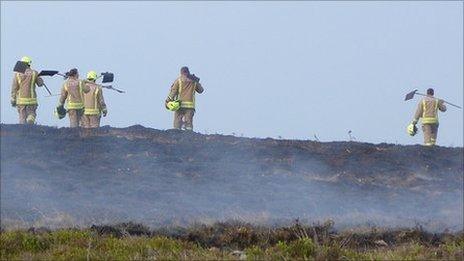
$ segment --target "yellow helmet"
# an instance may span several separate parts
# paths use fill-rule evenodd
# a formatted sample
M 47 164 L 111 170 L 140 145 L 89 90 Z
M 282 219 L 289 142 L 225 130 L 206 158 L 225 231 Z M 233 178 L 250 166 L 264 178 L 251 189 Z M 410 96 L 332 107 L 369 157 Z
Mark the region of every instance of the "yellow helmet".
M 94 71 L 89 71 L 87 74 L 87 79 L 90 80 L 96 80 L 97 78 L 97 73 Z
M 179 110 L 180 106 L 180 102 L 178 101 L 171 101 L 166 104 L 167 109 L 171 111 L 175 111 Z
M 32 61 L 30 57 L 26 56 L 25 56 L 21 58 L 21 61 L 27 63 L 29 65 L 31 65 Z
M 407 131 L 410 136 L 415 136 L 417 132 L 417 128 L 415 124 L 412 123 L 407 126 Z

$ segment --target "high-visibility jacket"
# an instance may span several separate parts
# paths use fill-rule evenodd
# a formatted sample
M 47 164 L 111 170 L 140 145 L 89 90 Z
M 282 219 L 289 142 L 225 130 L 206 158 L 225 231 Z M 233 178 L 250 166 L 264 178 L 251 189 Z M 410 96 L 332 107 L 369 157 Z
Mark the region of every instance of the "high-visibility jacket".
M 181 76 L 177 78 L 171 86 L 170 92 L 168 96 L 168 100 L 180 100 L 180 108 L 195 109 L 195 92 L 202 93 L 204 90 L 202 85 L 198 82 L 192 80 L 185 75 L 181 75 Z
M 16 101 L 16 105 L 38 105 L 36 90 L 36 86 L 43 86 L 43 82 L 42 78 L 38 76 L 38 72 L 29 68 L 23 73 L 15 73 L 13 80 L 11 94 L 11 100 Z
M 87 115 L 101 115 L 102 111 L 106 111 L 106 105 L 103 96 L 102 87 L 99 85 L 93 82 L 85 81 L 85 85 L 89 88 L 89 92 L 85 93 L 84 94 L 84 114 Z
M 438 110 L 444 112 L 446 111 L 446 107 L 443 100 L 437 99 L 432 96 L 427 96 L 422 99 L 419 103 L 415 114 L 414 119 L 417 123 L 420 117 L 422 120 L 422 124 L 437 124 L 439 123 L 438 118 Z
M 86 86 L 83 81 L 75 78 L 69 77 L 63 85 L 59 102 L 63 105 L 67 100 L 67 109 L 84 109 L 84 101 L 83 94 L 89 92 L 90 88 Z

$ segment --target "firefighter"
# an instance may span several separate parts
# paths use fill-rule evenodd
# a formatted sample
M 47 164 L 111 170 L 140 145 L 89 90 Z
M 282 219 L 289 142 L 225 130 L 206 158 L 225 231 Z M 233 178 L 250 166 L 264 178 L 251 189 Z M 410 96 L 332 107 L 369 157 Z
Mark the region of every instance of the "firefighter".
M 38 105 L 37 97 L 36 92 L 36 86 L 40 87 L 44 85 L 42 78 L 38 76 L 38 72 L 30 68 L 32 61 L 30 57 L 25 56 L 20 60 L 28 65 L 28 67 L 24 73 L 15 73 L 13 80 L 11 92 L 11 105 L 17 108 L 19 116 L 19 124 L 35 124 L 36 119 L 37 115 L 36 112 Z
M 81 80 L 79 80 L 79 75 L 78 70 L 75 68 L 66 73 L 67 78 L 63 86 L 61 91 L 61 95 L 59 99 L 59 107 L 64 107 L 65 101 L 67 102 L 66 107 L 69 119 L 70 119 L 70 128 L 79 127 L 80 121 L 84 111 L 84 93 L 88 93 L 91 89 Z
M 199 82 L 199 78 L 194 75 L 190 74 L 188 67 L 183 66 L 180 71 L 180 75 L 173 83 L 171 87 L 170 92 L 165 102 L 166 107 L 171 110 L 175 111 L 174 117 L 174 121 L 173 128 L 178 129 L 193 130 L 193 118 L 195 111 L 195 93 L 202 93 L 204 90 L 202 86 Z
M 438 110 L 444 112 L 446 111 L 446 107 L 443 100 L 434 98 L 434 91 L 431 87 L 427 91 L 427 96 L 422 99 L 419 103 L 413 120 L 408 127 L 408 132 L 410 135 L 414 135 L 417 129 L 416 125 L 419 119 L 422 118 L 422 127 L 424 138 L 424 145 L 428 146 L 432 146 L 436 144 L 439 123 L 438 118 Z
M 84 114 L 82 118 L 82 126 L 85 128 L 98 128 L 100 125 L 100 123 L 102 113 L 105 118 L 107 114 L 107 110 L 105 102 L 103 96 L 102 87 L 98 84 L 95 83 L 97 78 L 97 74 L 94 70 L 87 73 L 87 81 L 85 81 L 85 85 L 90 89 L 88 93 L 84 93 Z

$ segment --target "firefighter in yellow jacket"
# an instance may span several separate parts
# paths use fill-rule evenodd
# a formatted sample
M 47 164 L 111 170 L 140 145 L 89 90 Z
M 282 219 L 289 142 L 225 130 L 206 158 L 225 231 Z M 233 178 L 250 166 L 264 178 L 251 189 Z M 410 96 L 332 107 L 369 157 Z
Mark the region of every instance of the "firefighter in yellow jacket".
M 414 135 L 416 131 L 416 126 L 415 126 L 420 118 L 422 119 L 422 127 L 424 138 L 424 145 L 428 146 L 432 146 L 436 144 L 439 123 L 438 118 L 438 110 L 444 112 L 446 111 L 446 107 L 443 100 L 434 98 L 434 91 L 431 87 L 427 91 L 427 96 L 422 99 L 419 103 L 415 113 L 414 118 L 410 125 L 408 127 L 408 132 L 410 135 Z
M 36 112 L 38 105 L 37 97 L 36 92 L 36 86 L 43 86 L 44 84 L 42 79 L 38 76 L 38 72 L 30 68 L 32 61 L 29 57 L 25 56 L 26 57 L 22 57 L 21 61 L 26 63 L 28 67 L 24 73 L 15 73 L 13 80 L 11 91 L 11 105 L 17 108 L 19 116 L 19 124 L 34 124 L 37 116 Z
M 80 122 L 82 116 L 84 112 L 84 93 L 88 93 L 91 89 L 81 80 L 79 80 L 79 75 L 78 70 L 75 68 L 66 73 L 67 79 L 63 85 L 59 102 L 59 106 L 64 106 L 65 102 L 67 102 L 66 105 L 68 116 L 70 120 L 70 128 L 79 127 Z
M 171 87 L 170 92 L 166 101 L 166 107 L 171 110 L 175 111 L 174 118 L 174 128 L 177 129 L 193 130 L 193 118 L 195 111 L 195 93 L 202 93 L 204 90 L 202 86 L 199 82 L 199 78 L 194 75 L 190 74 L 188 67 L 182 67 L 180 71 L 180 75 L 174 82 Z M 171 106 L 174 102 L 176 106 Z
M 107 110 L 105 102 L 103 96 L 102 87 L 98 84 L 95 83 L 97 78 L 97 74 L 94 70 L 87 73 L 87 81 L 85 81 L 85 85 L 89 88 L 89 92 L 84 93 L 84 114 L 81 123 L 84 128 L 98 128 L 100 125 L 100 123 L 102 113 L 105 118 L 107 114 Z

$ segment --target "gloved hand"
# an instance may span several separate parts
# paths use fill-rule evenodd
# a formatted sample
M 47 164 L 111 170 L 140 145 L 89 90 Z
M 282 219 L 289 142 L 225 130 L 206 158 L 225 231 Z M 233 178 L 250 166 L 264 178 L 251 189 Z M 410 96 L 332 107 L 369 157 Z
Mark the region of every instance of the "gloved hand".
M 103 117 L 106 117 L 107 115 L 107 110 L 103 110 L 102 113 L 103 113 Z
M 64 105 L 60 104 L 55 108 L 54 113 L 54 115 L 59 119 L 63 119 L 66 115 L 67 112 L 65 108 L 64 109 Z
M 414 122 L 414 121 L 408 125 L 407 130 L 407 131 L 410 136 L 415 136 L 417 132 L 417 128 L 415 123 Z
M 11 101 L 11 105 L 12 107 L 16 107 L 17 103 L 16 105 L 16 100 L 12 99 Z

